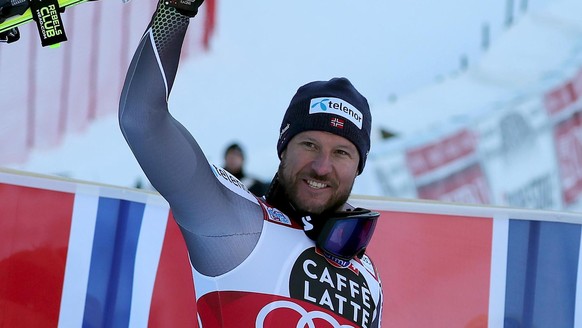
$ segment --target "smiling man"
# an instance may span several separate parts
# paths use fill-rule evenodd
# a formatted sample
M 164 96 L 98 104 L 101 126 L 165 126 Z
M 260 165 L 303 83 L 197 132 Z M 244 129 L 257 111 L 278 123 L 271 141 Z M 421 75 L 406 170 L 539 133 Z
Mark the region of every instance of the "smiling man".
M 313 214 L 320 214 L 326 211 L 338 208 L 345 203 L 349 195 L 356 175 L 359 158 L 357 150 L 351 142 L 343 138 L 327 132 L 313 131 L 307 131 L 299 134 L 293 138 L 282 153 L 282 159 L 278 178 L 281 184 L 288 190 L 286 196 L 294 207 L 303 212 Z
M 317 81 L 309 83 L 299 88 L 293 97 L 282 121 L 277 149 L 281 161 L 277 178 L 288 191 L 286 196 L 291 204 L 300 212 L 311 214 L 320 214 L 339 209 L 347 201 L 356 176 L 363 170 L 370 147 L 371 116 L 367 101 L 346 78 L 335 78 L 328 81 Z
M 195 16 L 202 1 L 175 0 L 160 2 L 130 64 L 120 102 L 119 120 L 122 131 L 132 151 L 152 184 L 169 203 L 186 243 L 194 279 L 198 318 L 202 327 L 380 327 L 382 296 L 380 279 L 372 262 L 365 252 L 375 226 L 379 213 L 350 206 L 347 201 L 356 178 L 364 168 L 370 146 L 371 117 L 368 102 L 346 78 L 312 82 L 300 87 L 292 98 L 282 121 L 277 149 L 281 162 L 265 198 L 256 197 L 236 178 L 223 168 L 210 164 L 194 138 L 169 112 L 167 100 L 176 75 L 182 44 L 190 18 Z

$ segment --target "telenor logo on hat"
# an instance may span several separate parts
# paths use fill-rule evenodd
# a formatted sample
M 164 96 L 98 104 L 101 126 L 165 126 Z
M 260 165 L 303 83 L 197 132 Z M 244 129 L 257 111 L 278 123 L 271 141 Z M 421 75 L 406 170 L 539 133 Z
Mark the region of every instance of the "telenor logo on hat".
M 317 114 L 319 113 L 332 114 L 344 117 L 350 121 L 360 129 L 362 128 L 362 113 L 351 104 L 343 100 L 338 98 L 328 97 L 321 97 L 319 98 L 313 98 L 310 103 L 310 109 L 309 114 Z

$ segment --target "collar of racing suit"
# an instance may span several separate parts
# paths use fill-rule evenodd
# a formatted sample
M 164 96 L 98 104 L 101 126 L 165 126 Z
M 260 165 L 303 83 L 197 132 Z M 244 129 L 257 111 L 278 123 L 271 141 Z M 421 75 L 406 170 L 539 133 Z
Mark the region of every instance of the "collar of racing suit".
M 321 231 L 326 220 L 330 216 L 325 214 L 317 215 L 302 211 L 297 210 L 290 202 L 285 189 L 283 185 L 281 185 L 278 179 L 278 174 L 275 175 L 265 196 L 265 201 L 270 205 L 276 208 L 284 213 L 292 220 L 301 226 L 308 237 L 313 240 L 316 241 Z

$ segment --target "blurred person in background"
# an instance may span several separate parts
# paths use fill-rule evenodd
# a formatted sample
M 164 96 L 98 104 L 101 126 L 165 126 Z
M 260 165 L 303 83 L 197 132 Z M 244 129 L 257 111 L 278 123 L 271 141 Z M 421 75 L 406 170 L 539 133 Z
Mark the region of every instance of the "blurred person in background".
M 232 143 L 227 146 L 224 155 L 224 168 L 231 174 L 243 183 L 249 190 L 253 194 L 260 197 L 265 195 L 268 189 L 269 185 L 252 176 L 246 174 L 244 169 L 245 165 L 245 155 L 239 143 Z

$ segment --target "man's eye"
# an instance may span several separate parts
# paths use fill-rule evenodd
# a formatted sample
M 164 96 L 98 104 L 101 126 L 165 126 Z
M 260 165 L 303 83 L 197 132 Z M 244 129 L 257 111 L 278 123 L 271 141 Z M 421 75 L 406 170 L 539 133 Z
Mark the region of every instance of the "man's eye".
M 336 153 L 341 156 L 351 157 L 351 154 L 349 152 L 342 150 L 337 150 Z

